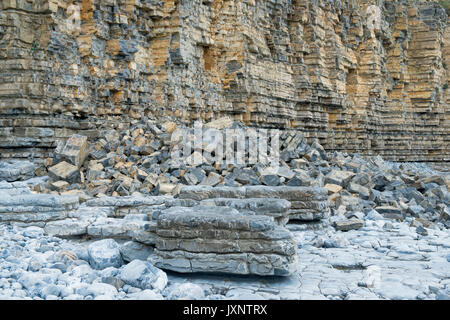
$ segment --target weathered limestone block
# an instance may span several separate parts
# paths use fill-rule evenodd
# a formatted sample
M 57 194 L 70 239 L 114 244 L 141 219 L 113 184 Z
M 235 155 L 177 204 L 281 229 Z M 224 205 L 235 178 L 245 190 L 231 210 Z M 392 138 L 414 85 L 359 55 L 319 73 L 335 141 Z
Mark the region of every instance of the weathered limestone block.
M 364 225 L 364 221 L 356 218 L 352 218 L 348 220 L 336 221 L 334 224 L 334 228 L 335 226 L 336 230 L 343 231 L 355 230 L 360 228 Z
M 51 235 L 59 237 L 67 237 L 82 236 L 87 234 L 87 228 L 90 224 L 92 222 L 88 220 L 69 218 L 69 219 L 47 222 L 44 228 L 45 233 Z
M 154 221 L 147 221 L 147 222 L 143 224 L 143 226 L 138 229 L 137 229 L 132 230 L 128 233 L 132 240 L 143 244 L 148 245 L 154 246 L 156 241 L 157 236 L 156 233 L 157 227 L 157 223 Z
M 271 230 L 275 227 L 273 217 L 246 215 L 241 213 L 235 209 L 224 207 L 198 206 L 194 207 L 172 207 L 160 212 L 157 218 L 158 227 L 163 229 L 182 228 L 187 228 L 194 227 L 200 229 L 209 229 L 209 228 L 230 230 L 255 231 L 266 231 Z
M 292 274 L 296 271 L 297 256 L 282 256 L 274 254 L 259 254 L 249 253 L 227 254 L 201 253 L 193 253 L 181 250 L 171 251 L 162 251 L 155 249 L 155 255 L 151 257 L 151 262 L 156 266 L 160 268 L 183 273 L 208 273 L 250 275 L 271 276 L 288 276 Z
M 86 219 L 98 217 L 98 216 L 103 217 L 108 217 L 113 216 L 113 211 L 111 207 L 87 207 L 84 202 L 83 205 L 82 203 L 78 208 L 78 209 L 73 211 L 69 213 L 69 218 Z
M 200 200 L 216 198 L 241 198 L 241 199 L 246 197 L 246 187 L 234 187 L 220 186 L 216 187 L 206 186 L 184 186 L 180 189 L 179 198 L 184 199 L 190 199 L 200 201 Z
M 348 171 L 332 170 L 325 178 L 325 183 L 330 184 L 338 185 L 345 188 L 350 181 L 355 175 L 355 173 Z
M 84 204 L 76 210 L 70 211 L 67 219 L 52 221 L 46 223 L 44 229 L 46 233 L 52 235 L 60 237 L 68 237 L 89 236 L 95 238 L 106 238 L 129 239 L 148 245 L 154 245 L 156 234 L 156 221 L 149 221 L 149 216 L 146 214 L 134 214 L 124 217 L 115 217 L 111 207 L 88 207 Z
M 144 230 L 146 225 L 151 222 L 139 220 L 131 220 L 111 218 L 99 218 L 94 222 L 90 224 L 87 228 L 87 235 L 92 237 L 103 238 L 121 238 L 125 239 L 132 238 L 135 231 L 140 230 Z
M 376 211 L 381 214 L 385 217 L 387 218 L 399 220 L 403 220 L 405 217 L 405 211 L 400 208 L 395 207 L 391 206 L 379 206 L 375 208 Z
M 253 198 L 267 198 L 265 197 L 285 199 L 289 201 L 322 201 L 327 199 L 327 190 L 323 188 L 317 187 L 299 187 L 281 186 L 277 187 L 259 186 L 246 186 L 246 197 Z
M 162 237 L 169 238 L 176 238 L 193 239 L 197 238 L 230 240 L 245 239 L 279 240 L 287 240 L 292 236 L 289 234 L 284 232 L 284 229 L 276 228 L 272 230 L 264 231 L 247 231 L 237 230 L 215 229 L 204 230 L 190 229 L 182 229 L 178 230 L 172 229 L 163 229 L 157 228 L 155 231 L 156 234 Z
M 8 195 L 11 196 L 23 194 L 29 194 L 31 193 L 30 189 L 26 186 L 19 186 L 18 187 L 16 183 L 9 183 L 5 181 L 0 181 L 0 193 L 3 193 Z
M 187 273 L 198 272 L 245 274 L 288 276 L 294 272 L 297 259 L 297 247 L 289 231 L 282 227 L 275 224 L 273 217 L 261 215 L 249 215 L 241 213 L 234 208 L 206 206 L 198 206 L 194 207 L 172 207 L 160 212 L 156 218 L 157 223 L 155 247 L 156 256 L 151 260 L 157 266 L 164 269 Z
M 291 255 L 295 253 L 295 244 L 288 241 L 278 240 L 244 239 L 232 240 L 226 241 L 214 239 L 164 239 L 159 236 L 156 240 L 156 247 L 160 250 L 168 251 L 181 250 L 196 253 L 229 253 L 252 252 L 260 254 L 269 253 L 284 255 Z

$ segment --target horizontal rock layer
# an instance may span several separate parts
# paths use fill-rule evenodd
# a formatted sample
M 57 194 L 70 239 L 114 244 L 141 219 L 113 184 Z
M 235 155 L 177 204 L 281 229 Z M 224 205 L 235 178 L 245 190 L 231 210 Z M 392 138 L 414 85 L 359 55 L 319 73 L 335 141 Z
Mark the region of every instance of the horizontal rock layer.
M 292 234 L 286 229 L 275 224 L 273 217 L 261 215 L 249 215 L 238 212 L 235 208 L 208 206 L 187 207 L 172 207 L 161 212 L 157 218 L 156 236 L 155 240 L 156 254 L 152 262 L 158 267 L 179 272 L 196 272 L 271 275 L 287 276 L 294 272 L 297 259 L 297 246 L 292 238 Z
M 277 224 L 284 225 L 289 221 L 289 214 L 290 202 L 286 200 L 282 199 L 260 198 L 240 199 L 218 198 L 213 199 L 207 199 L 200 201 L 200 205 L 209 206 L 222 206 L 235 209 L 242 213 L 245 213 L 251 215 L 261 215 L 272 216 Z
M 368 7 L 376 3 L 372 0 L 350 1 L 271 0 L 257 1 L 232 0 L 130 1 L 120 2 L 89 0 L 80 2 L 79 23 L 68 10 L 70 1 L 6 1 L 0 1 L 0 147 L 2 157 L 49 156 L 59 140 L 68 139 L 74 132 L 93 138 L 102 137 L 108 127 L 126 128 L 131 121 L 142 118 L 171 116 L 186 122 L 196 119 L 210 120 L 219 116 L 228 115 L 249 125 L 301 130 L 308 139 L 319 139 L 325 149 L 384 155 L 386 159 L 441 161 L 449 160 L 449 103 L 450 29 L 445 11 L 435 1 L 411 1 L 389 0 L 378 2 L 382 15 L 370 29 Z

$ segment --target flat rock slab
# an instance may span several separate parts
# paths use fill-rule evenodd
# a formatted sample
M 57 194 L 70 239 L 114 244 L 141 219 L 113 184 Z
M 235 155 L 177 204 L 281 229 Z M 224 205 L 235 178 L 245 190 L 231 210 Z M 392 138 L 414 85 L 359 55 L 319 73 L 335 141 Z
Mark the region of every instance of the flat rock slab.
M 219 186 L 221 187 L 201 186 L 184 186 L 180 189 L 179 198 L 201 200 L 215 198 L 274 198 L 285 199 L 291 201 L 327 200 L 328 189 L 319 187 L 307 187 L 271 186 L 255 186 L 233 187 Z
M 267 198 L 253 198 L 241 199 L 219 198 L 215 198 L 213 199 L 207 199 L 200 201 L 200 205 L 205 206 L 223 206 L 235 209 L 242 213 L 249 215 L 262 215 L 274 217 L 275 221 L 280 225 L 285 225 L 289 219 L 288 214 L 291 203 L 288 201 L 283 199 Z
M 17 183 L 9 183 L 5 181 L 0 181 L 0 197 L 7 195 L 8 196 L 13 196 L 23 194 L 31 194 L 31 192 L 27 185 L 21 186 L 14 185 Z
M 329 210 L 323 211 L 324 212 L 318 211 L 314 211 L 307 209 L 291 209 L 289 215 L 289 221 L 295 221 L 306 222 L 319 221 L 326 218 L 329 214 Z
M 247 231 L 237 230 L 215 229 L 163 229 L 155 226 L 155 232 L 158 236 L 166 238 L 171 238 L 194 239 L 198 238 L 207 239 L 221 239 L 225 240 L 246 239 L 276 240 L 290 239 L 292 235 L 283 228 L 278 226 L 273 229 L 266 231 Z
M 285 199 L 291 201 L 312 201 L 316 200 L 321 201 L 327 200 L 327 196 L 328 192 L 325 188 L 317 187 L 300 187 L 280 186 L 276 187 L 262 186 L 245 186 L 246 192 L 246 198 L 276 198 Z
M 198 273 L 229 274 L 249 275 L 272 276 L 288 276 L 292 274 L 296 271 L 297 259 L 297 255 L 289 256 L 282 256 L 275 254 L 234 253 L 230 254 L 198 253 L 193 253 L 180 250 L 170 251 L 161 251 L 155 248 L 155 255 L 151 257 L 151 262 L 157 267 L 168 270 L 184 273 Z
M 87 235 L 87 228 L 91 222 L 89 220 L 85 220 L 70 218 L 68 219 L 48 222 L 44 228 L 45 233 L 51 235 L 59 237 L 69 237 Z
M 219 254 L 226 253 L 236 253 L 249 252 L 261 254 L 276 254 L 289 256 L 296 253 L 296 245 L 290 238 L 277 240 L 269 239 L 261 240 L 263 239 L 212 239 L 208 238 L 204 239 L 200 238 L 195 239 L 163 238 L 159 236 L 156 240 L 156 248 L 166 251 L 181 250 L 196 253 L 215 253 Z
M 124 196 L 112 197 L 106 196 L 103 197 L 91 199 L 85 202 L 85 206 L 96 207 L 105 207 L 109 206 L 118 207 L 125 207 L 148 206 L 165 204 L 166 201 L 173 199 L 172 197 L 168 196 L 139 197 L 133 196 Z
M 239 211 L 248 211 L 263 215 L 280 216 L 284 214 L 282 213 L 287 213 L 291 206 L 291 203 L 288 201 L 283 199 L 267 198 L 253 198 L 241 199 L 219 198 L 215 198 L 213 199 L 206 199 L 201 201 L 200 205 L 227 206 L 238 210 Z
M 355 230 L 359 229 L 364 226 L 364 221 L 356 218 L 352 218 L 348 220 L 338 221 L 337 220 L 334 224 L 335 229 L 340 231 L 344 231 Z
M 0 199 L 0 207 L 15 206 L 27 206 L 46 207 L 50 207 L 55 208 L 62 207 L 68 209 L 74 209 L 78 208 L 79 201 L 77 196 L 64 196 L 45 194 L 21 194 L 23 195 L 11 196 L 7 196 Z
M 321 187 L 301 187 L 279 186 L 274 187 L 268 186 L 255 186 L 233 187 L 219 186 L 221 187 L 201 186 L 185 186 L 180 189 L 179 198 L 184 199 L 191 199 L 199 201 L 203 204 L 211 204 L 214 202 L 220 205 L 224 203 L 231 207 L 240 209 L 246 206 L 244 199 L 263 199 L 261 203 L 268 199 L 269 203 L 265 207 L 270 207 L 270 203 L 274 204 L 273 199 L 283 199 L 292 203 L 288 213 L 289 220 L 310 221 L 316 221 L 327 217 L 329 214 L 328 190 Z M 243 199 L 240 201 L 222 200 L 230 198 Z M 259 203 L 255 201 L 254 208 Z
M 122 238 L 124 239 L 133 238 L 134 232 L 140 230 L 144 230 L 146 225 L 150 223 L 149 221 L 129 220 L 124 219 L 106 218 L 101 218 L 96 221 L 87 227 L 87 234 L 92 237 L 105 238 Z
M 399 208 L 391 206 L 379 206 L 375 208 L 375 210 L 384 216 L 384 217 L 397 220 L 403 220 L 405 216 L 404 215 L 403 210 Z
M 223 186 L 217 187 L 198 185 L 200 186 L 184 186 L 180 189 L 179 198 L 184 199 L 191 199 L 199 201 L 201 200 L 215 198 L 246 198 L 246 187 L 231 187 Z
M 326 199 L 326 201 L 291 201 L 291 208 L 289 211 L 289 221 L 303 221 L 305 222 L 316 221 L 327 218 L 330 214 L 329 203 Z
M 112 208 L 112 215 L 117 217 L 121 217 L 125 216 L 129 214 L 146 214 L 150 213 L 155 210 L 162 209 L 166 208 L 170 202 L 175 200 L 170 196 L 151 196 L 147 197 L 125 196 L 111 197 L 108 196 L 104 197 L 96 198 L 88 200 L 83 204 L 87 207 L 108 207 Z
M 286 228 L 292 232 L 297 231 L 318 230 L 316 231 L 322 230 L 329 226 L 329 222 L 325 220 L 319 220 L 317 221 L 311 221 L 303 222 L 299 221 L 292 223 L 286 224 Z
M 275 225 L 273 217 L 263 216 L 255 216 L 244 215 L 235 209 L 226 207 L 197 206 L 195 207 L 175 207 L 169 208 L 161 212 L 157 219 L 157 227 L 163 229 L 186 228 L 209 229 L 241 230 L 244 231 L 265 231 L 272 230 Z
M 281 275 L 286 276 L 294 272 L 297 253 L 297 246 L 288 230 L 276 224 L 273 217 L 265 215 L 251 215 L 240 212 L 234 208 L 222 206 L 200 206 L 191 207 L 171 207 L 155 215 L 157 222 L 155 246 L 155 265 L 164 269 L 187 273 L 198 272 L 267 275 Z M 284 206 L 284 211 L 289 206 Z

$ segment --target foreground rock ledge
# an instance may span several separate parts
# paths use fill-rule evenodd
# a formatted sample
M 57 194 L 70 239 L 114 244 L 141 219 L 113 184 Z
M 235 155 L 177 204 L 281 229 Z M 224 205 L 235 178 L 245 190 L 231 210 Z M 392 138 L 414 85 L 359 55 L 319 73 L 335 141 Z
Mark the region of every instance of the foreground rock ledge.
M 246 275 L 277 276 L 289 276 L 294 272 L 297 261 L 297 246 L 288 230 L 276 224 L 273 217 L 266 216 L 246 215 L 232 208 L 220 207 L 197 206 L 189 208 L 183 207 L 173 207 L 161 212 L 157 219 L 156 255 L 152 259 L 152 263 L 156 266 L 163 269 L 186 273 L 204 272 L 209 273 L 226 273 Z

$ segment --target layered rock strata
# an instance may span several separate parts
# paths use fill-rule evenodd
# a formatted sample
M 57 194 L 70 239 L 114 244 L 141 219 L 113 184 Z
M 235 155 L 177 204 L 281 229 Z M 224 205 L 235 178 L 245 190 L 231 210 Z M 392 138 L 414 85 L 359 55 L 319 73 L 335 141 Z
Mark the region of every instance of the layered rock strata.
M 4 180 L 7 181 L 12 182 L 20 180 L 25 180 L 34 177 L 35 173 L 36 166 L 34 163 L 27 161 L 9 161 L 7 162 L 0 162 L 0 181 Z
M 205 206 L 215 206 L 232 208 L 237 210 L 242 213 L 250 215 L 264 215 L 273 217 L 276 223 L 283 226 L 289 221 L 289 209 L 292 204 L 288 201 L 283 199 L 267 198 L 253 198 L 241 199 L 219 198 L 214 198 L 212 199 L 207 199 L 200 201 L 200 205 Z
M 148 117 L 161 118 L 168 116 L 186 122 L 196 119 L 208 120 L 226 115 L 252 126 L 284 128 L 302 131 L 309 140 L 318 139 L 326 149 L 361 153 L 369 155 L 381 154 L 387 159 L 406 161 L 445 161 L 449 159 L 449 27 L 447 14 L 435 1 L 365 0 L 314 1 L 308 0 L 249 0 L 113 1 L 85 0 L 72 4 L 70 0 L 16 1 L 1 0 L 0 5 L 0 147 L 2 157 L 50 156 L 58 141 L 66 139 L 74 133 L 81 133 L 92 139 L 103 136 L 108 128 L 127 129 L 131 123 Z M 373 16 L 369 8 L 378 4 L 380 15 Z
M 108 209 L 108 216 L 113 217 L 123 217 L 129 214 L 146 214 L 149 212 L 166 207 L 166 203 L 173 198 L 169 196 L 139 197 L 128 196 L 126 197 L 104 197 L 87 200 L 84 204 L 86 207 L 97 208 L 99 207 Z
M 295 264 L 297 260 L 297 246 L 288 230 L 275 224 L 273 217 L 243 214 L 232 208 L 222 207 L 199 206 L 189 208 L 173 207 L 161 212 L 157 219 L 155 253 L 156 255 L 152 262 L 155 266 L 165 269 L 180 272 L 222 273 L 287 276 L 295 272 Z
M 28 188 L 0 188 L 0 222 L 24 222 L 28 223 L 39 222 L 44 222 L 63 219 L 67 217 L 70 212 L 77 209 L 79 205 L 78 197 L 70 196 L 65 196 L 42 194 L 31 194 Z

